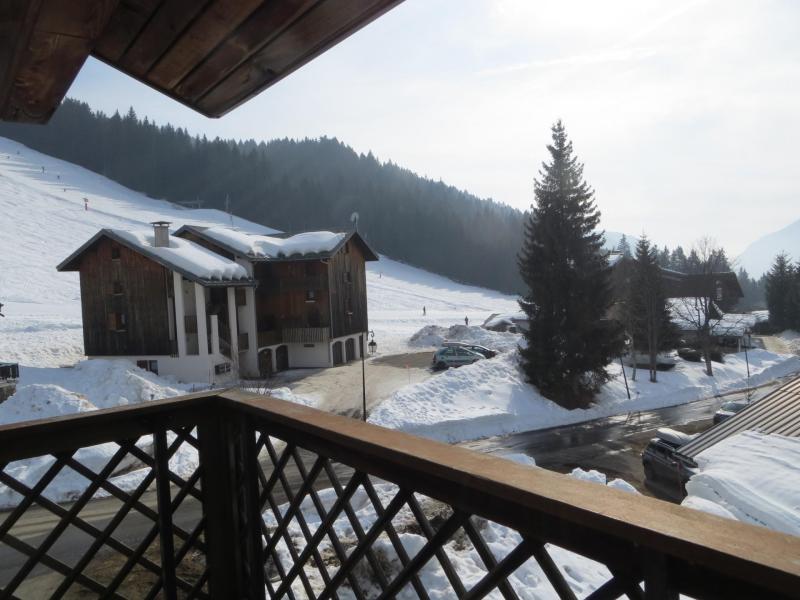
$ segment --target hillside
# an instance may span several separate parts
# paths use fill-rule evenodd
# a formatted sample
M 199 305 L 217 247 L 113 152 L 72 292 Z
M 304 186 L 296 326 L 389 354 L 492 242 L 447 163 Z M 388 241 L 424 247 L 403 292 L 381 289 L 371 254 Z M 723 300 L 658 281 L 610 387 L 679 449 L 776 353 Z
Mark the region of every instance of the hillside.
M 789 254 L 793 260 L 800 260 L 800 218 L 782 229 L 764 236 L 749 244 L 738 258 L 739 265 L 745 269 L 748 273 L 757 278 L 769 270 L 776 256 L 783 251 Z
M 0 274 L 0 302 L 4 302 L 6 318 L 0 320 L 0 360 L 15 360 L 27 365 L 54 366 L 73 363 L 83 355 L 78 274 L 56 272 L 56 265 L 101 228 L 108 227 L 128 229 L 148 228 L 151 221 L 166 219 L 176 228 L 183 224 L 230 224 L 230 216 L 213 209 L 193 210 L 150 198 L 85 169 L 35 151 L 11 140 L 0 138 L 0 211 L 7 219 L 0 241 L 3 268 Z M 379 262 L 369 264 L 368 287 L 370 326 L 375 332 L 381 353 L 403 349 L 410 335 L 432 320 L 443 324 L 463 322 L 465 316 L 478 323 L 491 313 L 516 310 L 515 298 L 496 292 L 455 283 L 443 277 L 383 257 Z M 234 226 L 266 232 L 275 230 L 234 217 Z M 427 307 L 427 317 L 422 317 L 422 305 Z M 88 212 L 84 207 L 84 199 L 88 199 Z
M 311 229 L 344 229 L 352 227 L 350 218 L 354 211 L 360 215 L 359 230 L 378 252 L 458 281 L 513 293 L 522 291 L 515 257 L 521 245 L 524 213 L 492 200 L 484 200 L 449 185 L 420 176 L 389 161 L 381 162 L 371 154 L 360 154 L 336 139 L 275 140 L 263 142 L 197 138 L 169 125 L 159 127 L 131 111 L 124 117 L 93 112 L 88 105 L 67 99 L 45 127 L 0 122 L 0 135 L 19 141 L 32 148 L 82 166 L 147 195 L 181 203 L 199 203 L 208 208 L 227 209 L 241 217 L 289 232 Z M 615 247 L 620 234 L 607 233 L 609 247 Z

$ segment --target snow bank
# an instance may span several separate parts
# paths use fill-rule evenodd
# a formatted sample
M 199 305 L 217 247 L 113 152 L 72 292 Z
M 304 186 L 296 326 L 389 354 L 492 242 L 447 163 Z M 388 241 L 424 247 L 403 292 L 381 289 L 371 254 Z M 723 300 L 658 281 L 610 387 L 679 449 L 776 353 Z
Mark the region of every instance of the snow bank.
M 243 280 L 249 277 L 245 267 L 197 244 L 188 240 L 172 236 L 169 237 L 169 246 L 161 247 L 154 246 L 154 234 L 152 230 L 146 231 L 111 230 L 114 234 L 133 247 L 138 249 L 146 255 L 157 257 L 201 279 L 214 280 Z
M 283 238 L 253 234 L 225 227 L 217 226 L 203 230 L 205 235 L 235 249 L 241 254 L 253 257 L 268 258 L 274 258 L 330 252 L 345 238 L 346 233 L 335 233 L 327 231 L 306 232 Z
M 683 505 L 715 514 L 766 527 L 800 537 L 800 439 L 747 431 L 723 440 L 697 456 L 698 472 L 686 484 L 687 498 L 683 501 Z
M 569 475 L 575 478 L 592 483 L 596 483 L 602 485 L 630 493 L 638 494 L 639 492 L 628 482 L 620 478 L 616 478 L 608 481 L 606 475 L 594 469 L 587 471 L 577 466 Z
M 794 354 L 800 355 L 800 333 L 792 330 L 786 330 L 777 336 L 784 341 L 790 352 Z
M 744 353 L 727 355 L 725 364 L 714 364 L 714 377 L 706 376 L 702 364 L 679 360 L 674 370 L 658 373 L 659 383 L 652 383 L 641 375 L 636 382 L 629 380 L 632 398 L 628 401 L 619 363 L 613 363 L 607 368 L 613 379 L 602 388 L 593 406 L 587 409 L 567 410 L 543 397 L 536 388 L 526 383 L 516 352 L 505 352 L 494 358 L 447 371 L 423 382 L 402 388 L 381 403 L 370 415 L 369 420 L 376 424 L 447 442 L 454 442 L 563 425 L 614 415 L 671 406 L 746 387 L 746 368 Z M 790 357 L 761 350 L 749 352 L 751 374 L 750 385 L 756 385 L 800 370 L 800 357 Z
M 8 424 L 37 419 L 44 419 L 164 398 L 186 393 L 187 389 L 136 367 L 127 360 L 97 360 L 82 361 L 74 368 L 22 368 L 17 392 L 0 405 L 0 424 Z M 68 467 L 61 470 L 44 491 L 44 496 L 54 501 L 61 502 L 75 500 L 86 488 L 90 481 Z M 5 468 L 5 472 L 29 487 L 34 486 L 54 463 L 53 456 L 43 456 L 12 462 Z M 129 454 L 113 472 L 111 482 L 126 490 L 133 490 L 149 471 Z M 74 456 L 77 461 L 96 472 L 102 469 L 119 448 L 116 442 L 78 449 Z M 181 476 L 188 477 L 198 465 L 196 450 L 184 443 L 170 460 L 170 467 Z M 20 496 L 5 486 L 0 486 L 0 509 L 17 505 Z M 152 436 L 144 436 L 136 444 L 145 452 L 152 453 Z M 97 492 L 97 498 L 108 494 Z
M 490 331 L 479 326 L 454 325 L 447 327 L 436 325 L 427 325 L 412 335 L 409 341 L 409 346 L 420 348 L 440 347 L 444 341 L 453 341 L 479 345 L 500 351 L 515 350 L 520 340 L 520 335 L 511 333 Z

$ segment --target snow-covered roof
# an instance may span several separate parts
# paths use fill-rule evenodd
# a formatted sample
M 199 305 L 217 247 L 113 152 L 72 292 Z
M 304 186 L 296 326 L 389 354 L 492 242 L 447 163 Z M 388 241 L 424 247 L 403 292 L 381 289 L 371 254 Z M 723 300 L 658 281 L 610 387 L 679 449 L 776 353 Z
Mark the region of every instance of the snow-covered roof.
M 346 237 L 346 233 L 336 233 L 328 231 L 317 231 L 301 233 L 284 238 L 264 235 L 252 234 L 226 227 L 216 226 L 204 229 L 203 233 L 209 238 L 237 250 L 237 253 L 258 258 L 278 258 L 312 254 L 328 253 L 334 250 Z
M 58 270 L 77 270 L 77 265 L 73 263 L 81 254 L 101 237 L 108 237 L 129 248 L 142 254 L 164 266 L 180 273 L 186 278 L 206 285 L 218 283 L 239 283 L 248 284 L 252 282 L 245 267 L 191 241 L 173 236 L 169 236 L 169 246 L 156 246 L 154 242 L 154 233 L 152 229 L 134 231 L 118 229 L 103 229 L 58 266 Z
M 346 242 L 352 238 L 357 238 L 366 251 L 366 260 L 377 260 L 377 256 L 356 232 L 309 231 L 288 236 L 274 236 L 255 233 L 231 227 L 219 226 L 203 227 L 185 226 L 176 231 L 176 235 L 180 236 L 185 233 L 191 233 L 222 248 L 233 254 L 257 261 L 296 259 L 325 258 L 333 254 Z

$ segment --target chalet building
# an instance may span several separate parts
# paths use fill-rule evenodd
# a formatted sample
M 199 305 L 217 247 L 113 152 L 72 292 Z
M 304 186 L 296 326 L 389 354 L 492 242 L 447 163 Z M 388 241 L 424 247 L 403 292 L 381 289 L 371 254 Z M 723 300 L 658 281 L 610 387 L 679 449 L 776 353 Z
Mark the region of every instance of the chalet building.
M 361 357 L 364 351 L 367 328 L 366 261 L 375 261 L 379 258 L 358 233 L 308 232 L 284 237 L 253 234 L 222 226 L 209 227 L 183 226 L 174 235 L 204 247 L 245 268 L 257 286 L 246 291 L 255 298 L 247 303 L 250 328 L 246 332 L 247 348 L 238 348 L 242 352 L 241 369 L 245 375 L 263 377 L 286 368 L 323 367 L 338 365 Z
M 254 281 L 242 266 L 189 241 L 170 236 L 168 222 L 157 222 L 151 232 L 102 229 L 56 268 L 60 271 L 79 271 L 81 296 L 85 353 L 90 357 L 117 357 L 129 359 L 141 367 L 156 373 L 172 375 L 184 381 L 219 381 L 233 377 L 237 362 L 236 340 L 232 338 L 230 323 L 247 321 L 248 313 L 246 301 L 253 298 Z
M 231 228 L 183 226 L 175 235 L 170 235 L 168 222 L 157 222 L 149 232 L 102 229 L 58 266 L 59 271 L 80 271 L 85 353 L 90 357 L 123 357 L 154 373 L 173 375 L 183 381 L 222 382 L 239 376 L 264 377 L 286 368 L 334 366 L 361 357 L 367 326 L 365 261 L 379 258 L 357 233 L 308 232 L 285 237 L 248 234 Z

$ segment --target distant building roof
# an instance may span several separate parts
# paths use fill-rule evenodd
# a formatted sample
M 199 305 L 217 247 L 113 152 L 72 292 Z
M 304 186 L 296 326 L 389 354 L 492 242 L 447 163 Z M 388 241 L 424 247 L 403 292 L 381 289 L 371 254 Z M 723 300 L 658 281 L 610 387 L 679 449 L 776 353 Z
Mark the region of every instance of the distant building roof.
M 154 233 L 152 229 L 144 231 L 130 231 L 118 229 L 102 229 L 61 263 L 56 268 L 60 271 L 79 271 L 80 258 L 102 238 L 108 238 L 145 256 L 167 268 L 182 274 L 185 278 L 207 286 L 216 285 L 253 285 L 254 283 L 243 266 L 231 260 L 221 256 L 191 241 L 173 236 L 169 236 L 169 246 L 154 246 Z
M 234 228 L 221 226 L 205 227 L 187 225 L 180 228 L 175 235 L 180 236 L 190 233 L 236 256 L 240 256 L 254 262 L 321 259 L 328 258 L 337 252 L 345 243 L 352 240 L 361 246 L 367 261 L 378 260 L 378 256 L 357 232 L 343 232 L 317 231 L 305 232 L 292 235 L 269 235 L 257 234 Z
M 791 437 L 800 437 L 800 377 L 796 377 L 760 400 L 754 402 L 733 416 L 698 436 L 678 450 L 678 454 L 693 461 L 699 453 L 722 440 L 743 431 L 756 431 L 766 434 L 776 434 Z

